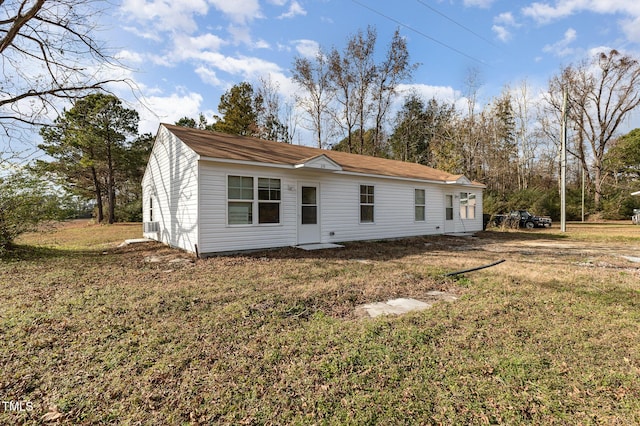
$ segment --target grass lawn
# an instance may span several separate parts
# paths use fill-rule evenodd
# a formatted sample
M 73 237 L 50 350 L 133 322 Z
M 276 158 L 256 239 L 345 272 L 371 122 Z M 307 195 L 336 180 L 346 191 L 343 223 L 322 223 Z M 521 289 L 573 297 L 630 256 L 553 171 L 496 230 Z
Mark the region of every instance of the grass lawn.
M 485 231 L 472 238 L 438 236 L 390 241 L 347 244 L 344 249 L 306 252 L 294 248 L 198 260 L 183 252 L 154 243 L 117 247 L 124 239 L 140 237 L 141 224 L 102 226 L 75 221 L 49 233 L 24 235 L 16 252 L 0 261 L 0 401 L 0 424 L 438 424 L 640 424 L 640 265 L 628 257 L 640 257 L 640 225 L 570 225 L 564 235 L 557 229 L 513 232 Z M 429 310 L 398 316 L 362 318 L 353 312 L 357 305 L 399 297 L 421 298 L 430 290 L 446 290 L 460 295 L 454 303 L 439 302 Z M 506 258 L 499 266 L 454 277 L 444 277 L 444 273 L 482 265 Z

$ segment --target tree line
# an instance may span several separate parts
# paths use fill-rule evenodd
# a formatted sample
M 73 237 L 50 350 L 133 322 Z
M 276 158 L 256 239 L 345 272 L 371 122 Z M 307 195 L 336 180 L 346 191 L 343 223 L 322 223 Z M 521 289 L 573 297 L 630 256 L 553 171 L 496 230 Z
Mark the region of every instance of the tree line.
M 40 133 L 43 142 L 37 146 L 48 156 L 48 160 L 38 160 L 6 176 L 0 176 L 0 254 L 11 246 L 13 240 L 22 233 L 34 230 L 43 222 L 85 215 L 94 217 L 98 223 L 113 223 L 117 221 L 142 221 L 142 195 L 141 182 L 153 141 L 152 134 L 138 134 L 139 117 L 137 111 L 124 107 L 120 99 L 113 95 L 102 93 L 93 93 L 76 101 L 70 109 L 64 110 L 50 126 L 41 127 Z
M 255 90 L 249 82 L 238 83 L 221 97 L 219 110 L 223 116 L 215 117 L 210 125 L 201 114 L 199 123 L 186 117 L 176 124 L 291 143 L 298 125 L 310 131 L 318 147 L 418 163 L 462 175 L 487 185 L 485 212 L 492 213 L 515 208 L 528 208 L 557 218 L 559 214 L 560 133 L 564 91 L 568 99 L 567 117 L 570 125 L 567 148 L 568 160 L 569 220 L 576 220 L 588 215 L 612 219 L 627 218 L 639 203 L 629 194 L 638 188 L 638 175 L 632 171 L 639 168 L 637 130 L 625 135 L 620 131 L 640 102 L 640 65 L 637 59 L 614 50 L 602 52 L 577 64 L 570 64 L 550 79 L 546 93 L 535 94 L 525 80 L 516 87 L 506 86 L 500 94 L 482 106 L 477 102 L 481 84 L 478 74 L 472 70 L 469 75 L 464 96 L 458 102 L 424 98 L 415 92 L 400 93 L 400 85 L 409 81 L 416 66 L 410 62 L 406 44 L 397 30 L 383 55 L 376 55 L 376 29 L 369 28 L 350 37 L 343 51 L 320 49 L 314 58 L 296 57 L 293 63 L 292 78 L 300 90 L 294 100 L 299 115 L 292 117 L 290 107 L 283 115 L 278 107 L 284 104 L 275 90 L 267 117 L 263 93 L 270 91 L 264 85 Z M 392 110 L 394 103 L 400 106 Z
M 299 89 L 293 99 L 283 100 L 278 85 L 269 78 L 261 79 L 257 88 L 247 81 L 236 84 L 220 98 L 217 117 L 183 117 L 176 124 L 288 143 L 301 143 L 300 127 L 311 133 L 315 146 L 424 164 L 486 183 L 485 213 L 526 206 L 541 214 L 558 215 L 559 128 L 563 112 L 563 93 L 568 98 L 569 145 L 569 219 L 579 218 L 581 204 L 588 213 L 610 218 L 626 217 L 637 202 L 628 196 L 640 179 L 640 129 L 622 135 L 621 129 L 640 102 L 638 59 L 613 50 L 565 67 L 550 79 L 547 91 L 539 98 L 524 82 L 518 87 L 505 87 L 501 94 L 482 106 L 479 101 L 480 75 L 470 71 L 464 95 L 458 102 L 424 98 L 415 92 L 402 92 L 402 87 L 409 84 L 418 65 L 411 62 L 406 42 L 397 29 L 383 52 L 379 52 L 377 30 L 371 26 L 350 36 L 342 49 L 321 47 L 313 58 L 295 57 L 290 76 Z M 23 138 L 25 129 L 40 128 L 41 143 L 37 146 L 49 159 L 34 162 L 27 168 L 16 168 L 11 160 L 22 156 L 10 147 L 0 150 L 0 166 L 6 166 L 0 177 L 0 250 L 9 246 L 14 237 L 44 221 L 67 216 L 91 207 L 98 222 L 141 219 L 140 183 L 152 142 L 152 135 L 138 135 L 139 115 L 106 90 L 112 79 L 101 79 L 95 70 L 114 63 L 92 34 L 94 10 L 72 8 L 72 3 L 54 0 L 6 3 L 6 18 L 0 25 L 0 46 L 5 84 L 0 89 L 0 126 L 9 140 Z M 52 124 L 42 119 L 62 101 L 71 102 Z M 579 199 L 584 188 L 585 202 Z

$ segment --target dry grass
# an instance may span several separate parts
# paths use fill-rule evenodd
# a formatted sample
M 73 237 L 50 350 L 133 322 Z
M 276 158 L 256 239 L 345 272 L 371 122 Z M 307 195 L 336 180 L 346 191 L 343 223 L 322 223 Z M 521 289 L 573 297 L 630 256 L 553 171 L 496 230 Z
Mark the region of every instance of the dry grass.
M 566 235 L 556 229 L 527 232 L 483 232 L 476 238 L 436 237 L 348 244 L 346 249 L 309 252 L 287 249 L 197 261 L 186 254 L 154 243 L 116 248 L 121 239 L 139 237 L 140 225 L 92 226 L 76 222 L 47 235 L 25 235 L 19 252 L 0 263 L 0 324 L 1 400 L 32 402 L 33 411 L 0 413 L 1 424 L 39 424 L 45 414 L 62 424 L 412 424 L 639 424 L 640 415 L 640 265 L 621 256 L 640 256 L 640 228 L 627 225 L 570 225 Z M 432 289 L 454 291 L 462 297 L 456 302 L 400 317 L 361 319 L 352 314 L 356 305 L 396 297 L 420 297 Z M 443 273 L 484 264 L 504 257 L 502 265 L 448 279 Z M 166 260 L 159 264 L 144 261 L 153 254 Z M 179 257 L 193 262 L 168 262 Z

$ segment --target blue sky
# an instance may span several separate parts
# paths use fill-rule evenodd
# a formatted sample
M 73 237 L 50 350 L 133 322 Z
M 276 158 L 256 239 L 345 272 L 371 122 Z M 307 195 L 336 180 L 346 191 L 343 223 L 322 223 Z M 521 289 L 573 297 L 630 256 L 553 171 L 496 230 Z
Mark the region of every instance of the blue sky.
M 138 106 L 142 117 L 141 130 L 154 133 L 160 122 L 173 122 L 183 116 L 196 117 L 201 110 L 209 117 L 215 113 L 221 95 L 233 85 L 245 81 L 256 85 L 261 77 L 268 76 L 278 83 L 283 96 L 290 97 L 296 89 L 289 79 L 291 66 L 296 55 L 313 55 L 318 47 L 342 49 L 350 36 L 369 25 L 375 26 L 378 34 L 378 52 L 383 53 L 397 27 L 407 40 L 412 62 L 420 64 L 410 85 L 428 97 L 434 96 L 451 101 L 460 101 L 464 95 L 466 77 L 472 67 L 478 71 L 482 85 L 479 94 L 480 103 L 487 103 L 507 85 L 516 86 L 526 79 L 534 93 L 544 89 L 549 77 L 566 65 L 587 58 L 596 50 L 614 48 L 637 57 L 640 50 L 640 2 L 636 0 L 542 0 L 537 2 L 493 0 L 245 0 L 121 0 L 101 18 L 103 30 L 100 34 L 129 69 L 123 73 L 136 84 L 148 110 Z M 131 92 L 120 88 L 117 94 L 137 105 Z

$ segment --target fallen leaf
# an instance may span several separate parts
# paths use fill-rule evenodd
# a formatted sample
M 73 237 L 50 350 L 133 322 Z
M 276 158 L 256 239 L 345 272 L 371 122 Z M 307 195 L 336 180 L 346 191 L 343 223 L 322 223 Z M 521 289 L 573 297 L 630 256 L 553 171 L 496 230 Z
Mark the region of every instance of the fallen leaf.
M 63 415 L 63 413 L 59 412 L 57 406 L 53 406 L 49 408 L 49 412 L 42 416 L 41 420 L 45 422 L 55 421 L 56 420 L 60 419 Z

